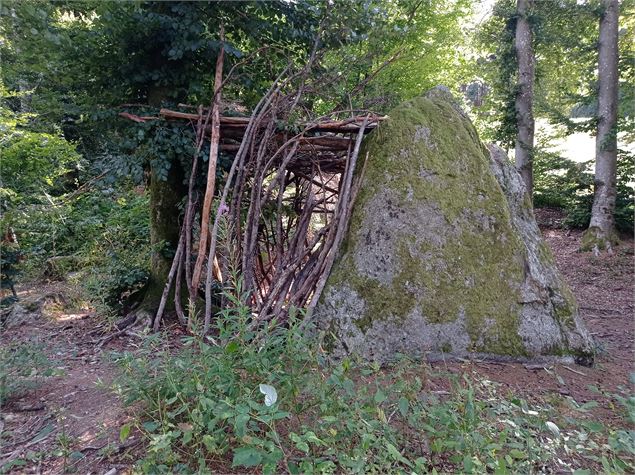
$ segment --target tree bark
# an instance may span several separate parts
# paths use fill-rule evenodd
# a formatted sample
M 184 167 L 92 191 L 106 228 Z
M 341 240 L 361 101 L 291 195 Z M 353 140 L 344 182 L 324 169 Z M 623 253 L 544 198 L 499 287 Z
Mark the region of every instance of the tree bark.
M 515 103 L 517 126 L 517 136 L 515 146 L 515 153 L 516 165 L 521 175 L 531 199 L 533 192 L 533 158 L 534 136 L 533 97 L 534 71 L 534 55 L 532 43 L 532 30 L 528 20 L 528 14 L 533 5 L 533 0 L 517 0 L 517 19 L 515 37 L 515 48 L 518 65 L 517 93 Z
M 184 184 L 184 174 L 179 162 L 173 162 L 168 174 L 167 180 L 162 180 L 157 177 L 155 171 L 151 169 L 150 178 L 150 239 L 152 250 L 150 275 L 143 300 L 137 311 L 138 318 L 148 318 L 150 324 L 159 306 L 163 292 L 170 270 L 174 254 L 179 244 L 180 232 L 179 220 L 180 214 L 179 204 L 183 196 L 187 195 L 187 189 Z M 155 107 L 160 107 L 162 101 L 167 95 L 167 89 L 162 87 L 152 87 L 148 92 L 148 103 Z M 166 309 L 167 313 L 174 310 L 174 299 L 169 297 Z
M 174 163 L 166 181 L 157 178 L 155 173 L 151 172 L 150 189 L 150 210 L 151 214 L 150 225 L 150 239 L 152 250 L 150 274 L 144 297 L 138 310 L 148 314 L 149 318 L 153 318 L 159 306 L 165 285 L 168 278 L 174 255 L 179 243 L 179 220 L 180 212 L 178 205 L 186 192 L 183 183 L 183 174 L 178 165 Z M 166 312 L 174 311 L 173 289 L 166 305 Z M 176 285 L 182 285 L 179 281 Z
M 603 11 L 600 18 L 599 33 L 598 64 L 598 120 L 596 140 L 595 191 L 591 218 L 589 228 L 585 234 L 582 245 L 583 249 L 598 251 L 604 249 L 610 251 L 616 240 L 614 229 L 614 215 L 616 196 L 617 131 L 618 83 L 618 27 L 619 7 L 618 0 L 602 0 Z

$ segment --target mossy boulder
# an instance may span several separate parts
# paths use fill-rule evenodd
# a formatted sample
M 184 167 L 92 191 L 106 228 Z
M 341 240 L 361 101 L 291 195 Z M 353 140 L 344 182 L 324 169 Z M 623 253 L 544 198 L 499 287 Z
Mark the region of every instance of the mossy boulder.
M 319 326 L 327 332 L 327 346 L 336 358 L 352 352 L 383 363 L 398 353 L 437 359 L 446 354 L 458 356 L 476 355 L 501 359 L 533 359 L 563 357 L 590 365 L 593 358 L 593 343 L 579 317 L 575 299 L 557 271 L 550 250 L 543 242 L 520 178 L 500 149 L 492 148 L 492 154 L 480 141 L 473 125 L 444 88 L 436 88 L 425 95 L 398 106 L 366 140 L 360 157 L 368 157 L 347 235 L 314 314 Z

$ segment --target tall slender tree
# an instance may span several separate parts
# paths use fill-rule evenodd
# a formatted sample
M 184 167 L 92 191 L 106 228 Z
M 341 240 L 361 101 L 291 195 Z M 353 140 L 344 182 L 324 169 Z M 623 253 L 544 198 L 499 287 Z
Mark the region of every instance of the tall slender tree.
M 517 125 L 517 133 L 515 145 L 515 155 L 516 165 L 526 185 L 527 191 L 531 198 L 533 191 L 533 162 L 534 132 L 535 124 L 533 114 L 533 95 L 535 62 L 533 48 L 533 37 L 531 25 L 528 18 L 530 11 L 533 6 L 533 0 L 517 0 L 517 18 L 515 36 L 515 50 L 518 67 L 517 92 L 515 102 L 515 106 Z
M 582 249 L 598 251 L 605 249 L 610 252 L 616 238 L 614 229 L 615 221 L 617 147 L 618 73 L 618 30 L 619 4 L 618 0 L 602 0 L 602 10 L 599 27 L 598 68 L 598 121 L 596 138 L 595 191 L 590 224 L 582 242 Z

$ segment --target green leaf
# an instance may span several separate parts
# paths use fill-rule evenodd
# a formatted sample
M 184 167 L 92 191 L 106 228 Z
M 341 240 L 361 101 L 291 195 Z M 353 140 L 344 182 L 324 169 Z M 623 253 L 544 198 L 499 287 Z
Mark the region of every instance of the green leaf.
M 406 417 L 409 409 L 409 401 L 405 398 L 401 397 L 403 398 L 400 398 L 398 404 L 400 413 L 402 417 Z
M 307 431 L 304 435 L 307 441 L 318 445 L 322 445 L 325 443 L 320 439 L 319 439 L 313 431 Z
M 375 394 L 374 399 L 374 400 L 376 404 L 380 404 L 387 399 L 387 397 L 384 392 L 380 389 L 379 388 Z
M 166 405 L 170 405 L 174 403 L 178 398 L 179 397 L 175 396 L 171 398 L 170 398 L 167 400 L 165 402 Z
M 39 442 L 40 441 L 44 439 L 47 435 L 51 433 L 54 429 L 55 428 L 53 424 L 49 424 L 43 428 L 31 441 L 31 443 Z
M 129 436 L 131 428 L 131 424 L 125 424 L 121 427 L 119 436 L 122 443 L 126 441 Z
M 144 429 L 148 432 L 154 432 L 159 426 L 160 425 L 156 422 L 152 421 L 148 422 L 145 422 L 143 425 Z
M 260 451 L 255 448 L 251 447 L 242 447 L 235 450 L 232 463 L 232 467 L 241 466 L 248 467 L 252 467 L 260 464 L 262 460 L 262 455 Z
M 399 451 L 394 445 L 389 442 L 386 442 L 385 445 L 387 449 L 389 454 L 393 459 L 398 461 L 402 459 L 402 457 L 403 457 Z
M 207 450 L 213 453 L 217 450 L 217 446 L 212 436 L 208 434 L 205 434 L 202 439 L 202 441 L 205 446 Z
M 245 435 L 247 422 L 251 419 L 249 414 L 238 414 L 235 419 L 234 427 L 237 437 L 241 437 Z
M 306 441 L 303 440 L 298 434 L 291 432 L 289 435 L 290 439 L 294 442 L 295 446 L 300 450 L 306 453 L 309 453 L 309 446 Z
M 519 460 L 525 459 L 527 458 L 527 454 L 517 449 L 511 449 L 510 452 L 511 457 L 512 457 Z
M 597 421 L 585 421 L 581 423 L 585 428 L 591 432 L 602 432 L 605 428 L 603 424 Z
M 509 473 L 506 462 L 504 458 L 499 458 L 497 461 L 497 466 L 494 473 L 496 475 L 506 475 Z
M 472 470 L 474 470 L 474 463 L 469 455 L 466 455 L 463 459 L 463 470 L 465 470 L 465 473 L 472 473 Z
M 580 410 L 584 411 L 597 407 L 598 405 L 597 401 L 589 401 L 580 406 Z
M 230 341 L 225 348 L 225 353 L 227 354 L 231 354 L 237 352 L 239 348 L 239 346 L 238 342 L 234 341 Z
M 400 452 L 394 445 L 389 442 L 385 442 L 385 445 L 387 449 L 389 454 L 394 460 L 402 463 L 410 467 L 412 467 L 412 465 Z

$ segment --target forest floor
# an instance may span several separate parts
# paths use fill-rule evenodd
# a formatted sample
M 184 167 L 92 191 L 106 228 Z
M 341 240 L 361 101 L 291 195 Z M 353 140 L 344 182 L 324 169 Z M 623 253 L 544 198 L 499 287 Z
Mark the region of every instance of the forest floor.
M 67 284 L 50 282 L 19 287 L 20 305 L 26 309 L 19 324 L 0 332 L 0 348 L 17 347 L 26 352 L 40 348 L 53 364 L 55 376 L 41 377 L 38 386 L 9 399 L 0 410 L 0 473 L 88 473 L 113 475 L 129 472 L 133 463 L 144 451 L 142 437 L 134 432 L 122 442 L 120 438 L 121 427 L 133 420 L 133 411 L 124 407 L 111 385 L 119 372 L 112 360 L 113 352 L 134 351 L 140 340 L 127 336 L 113 339 L 100 347 L 98 343 L 104 330 L 104 320 L 87 309 L 76 309 L 68 295 L 74 294 Z M 591 411 L 594 418 L 609 424 L 618 418 L 611 395 L 628 386 L 635 359 L 634 296 L 634 244 L 632 239 L 624 240 L 614 255 L 596 257 L 589 253 L 577 253 L 581 232 L 548 227 L 559 217 L 538 213 L 545 238 L 553 250 L 559 267 L 577 297 L 581 315 L 600 348 L 594 368 L 560 364 L 552 365 L 504 364 L 478 361 L 458 361 L 434 364 L 433 368 L 478 375 L 499 383 L 506 389 L 531 401 L 549 400 L 551 404 L 561 403 L 564 410 L 566 398 L 571 395 L 579 404 L 595 400 L 598 405 Z M 440 390 L 447 389 L 447 379 L 427 378 L 431 387 Z

